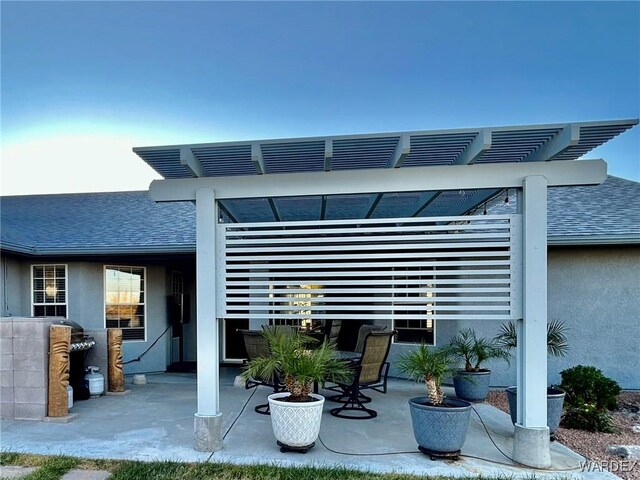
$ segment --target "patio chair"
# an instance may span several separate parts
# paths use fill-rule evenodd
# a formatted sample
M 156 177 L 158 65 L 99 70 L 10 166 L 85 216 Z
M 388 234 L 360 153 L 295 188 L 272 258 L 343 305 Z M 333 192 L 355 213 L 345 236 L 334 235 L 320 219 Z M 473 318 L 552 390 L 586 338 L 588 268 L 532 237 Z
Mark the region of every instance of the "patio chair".
M 359 327 L 357 341 L 354 352 L 361 355 L 363 351 L 365 338 L 366 338 L 368 334 L 374 331 L 381 331 L 386 329 L 386 325 L 370 325 L 366 324 Z M 389 363 L 385 362 L 385 369 L 383 373 L 383 380 L 379 385 L 371 388 L 386 394 L 387 377 L 389 368 Z M 338 396 L 334 395 L 332 399 L 337 402 L 344 402 L 348 397 L 343 394 Z M 330 386 L 326 386 L 325 389 L 339 392 L 343 391 L 341 387 L 337 385 L 332 385 Z M 369 398 L 363 396 L 363 403 L 367 403 L 366 398 Z
M 341 328 L 342 324 L 342 320 L 331 320 L 330 325 L 327 331 L 327 341 L 337 343 Z
M 294 327 L 290 325 L 262 325 L 262 329 L 265 330 L 270 330 L 274 332 L 281 332 L 284 334 L 291 334 L 295 333 Z
M 387 330 L 385 325 L 363 325 L 359 328 L 355 352 L 359 353 L 363 352 L 365 338 L 370 332 Z M 385 362 L 381 381 L 379 384 L 370 386 L 369 388 L 385 394 L 387 393 L 388 373 L 390 368 L 390 362 Z
M 247 361 L 249 362 L 255 358 L 262 357 L 266 357 L 270 355 L 267 339 L 263 336 L 261 331 L 257 330 L 237 330 L 242 334 L 247 354 Z M 282 386 L 277 377 L 272 379 L 264 378 L 251 378 L 246 381 L 245 386 L 246 389 L 255 388 L 262 385 L 273 388 L 273 394 L 282 391 Z M 254 410 L 258 413 L 266 415 L 270 415 L 269 404 L 267 403 L 256 406 Z
M 342 418 L 353 419 L 368 419 L 375 418 L 378 413 L 374 410 L 366 407 L 365 404 L 371 402 L 371 398 L 363 394 L 361 390 L 370 389 L 382 382 L 383 372 L 390 348 L 392 338 L 397 333 L 393 331 L 372 331 L 365 338 L 361 360 L 353 368 L 353 375 L 350 382 L 338 383 L 344 394 L 328 397 L 328 400 L 343 402 L 342 406 L 330 410 L 331 415 Z

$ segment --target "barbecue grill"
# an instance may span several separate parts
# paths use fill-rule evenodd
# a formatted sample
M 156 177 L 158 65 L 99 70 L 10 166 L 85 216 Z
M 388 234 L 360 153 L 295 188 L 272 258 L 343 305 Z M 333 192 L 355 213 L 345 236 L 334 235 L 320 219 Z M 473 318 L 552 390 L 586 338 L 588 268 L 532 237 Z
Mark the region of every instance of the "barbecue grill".
M 75 322 L 67 319 L 56 319 L 52 324 L 72 327 L 71 328 L 71 339 L 70 350 L 71 352 L 86 351 L 93 347 L 96 343 L 92 336 L 86 335 L 84 333 L 84 328 Z
M 67 319 L 56 319 L 52 325 L 59 325 L 71 327 L 71 338 L 69 358 L 69 383 L 73 389 L 73 397 L 74 401 L 85 400 L 90 397 L 90 391 L 84 379 L 85 361 L 88 350 L 92 348 L 96 343 L 93 337 L 85 334 L 82 326 L 75 322 Z

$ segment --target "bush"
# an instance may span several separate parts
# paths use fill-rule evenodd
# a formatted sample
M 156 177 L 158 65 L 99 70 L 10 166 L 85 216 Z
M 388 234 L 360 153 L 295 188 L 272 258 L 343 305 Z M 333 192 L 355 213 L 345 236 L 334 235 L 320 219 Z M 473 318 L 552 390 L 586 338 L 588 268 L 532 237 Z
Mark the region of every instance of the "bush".
M 566 392 L 565 409 L 562 425 L 568 428 L 573 428 L 591 431 L 608 432 L 614 431 L 608 411 L 617 408 L 617 397 L 621 390 L 617 382 L 607 377 L 595 367 L 578 365 L 578 366 L 561 371 L 562 382 L 559 386 Z

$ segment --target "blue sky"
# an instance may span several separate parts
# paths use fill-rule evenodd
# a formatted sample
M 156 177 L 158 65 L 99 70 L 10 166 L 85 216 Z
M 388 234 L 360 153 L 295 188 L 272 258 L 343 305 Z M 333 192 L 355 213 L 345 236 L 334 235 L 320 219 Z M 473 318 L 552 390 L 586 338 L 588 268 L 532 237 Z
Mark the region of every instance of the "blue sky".
M 156 175 L 129 151 L 133 146 L 300 136 L 634 118 L 640 116 L 640 3 L 636 2 L 357 2 L 351 3 L 273 2 L 2 2 L 2 68 L 3 194 L 145 189 Z M 640 126 L 588 155 L 607 159 L 611 174 L 640 180 Z

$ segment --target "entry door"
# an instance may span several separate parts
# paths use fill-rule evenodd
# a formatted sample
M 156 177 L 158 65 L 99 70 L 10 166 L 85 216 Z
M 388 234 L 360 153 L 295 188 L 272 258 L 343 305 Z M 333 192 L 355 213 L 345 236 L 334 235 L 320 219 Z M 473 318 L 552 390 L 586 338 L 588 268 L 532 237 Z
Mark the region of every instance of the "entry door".
M 223 319 L 223 353 L 224 362 L 229 363 L 241 363 L 247 356 L 243 338 L 241 334 L 237 330 L 244 329 L 248 329 L 249 325 L 249 319 Z
M 171 271 L 170 283 L 171 293 L 168 297 L 168 309 L 169 317 L 172 327 L 171 358 L 171 363 L 180 363 L 184 361 L 184 324 L 189 322 L 189 305 L 188 296 L 184 295 L 184 282 L 182 272 L 176 271 Z

